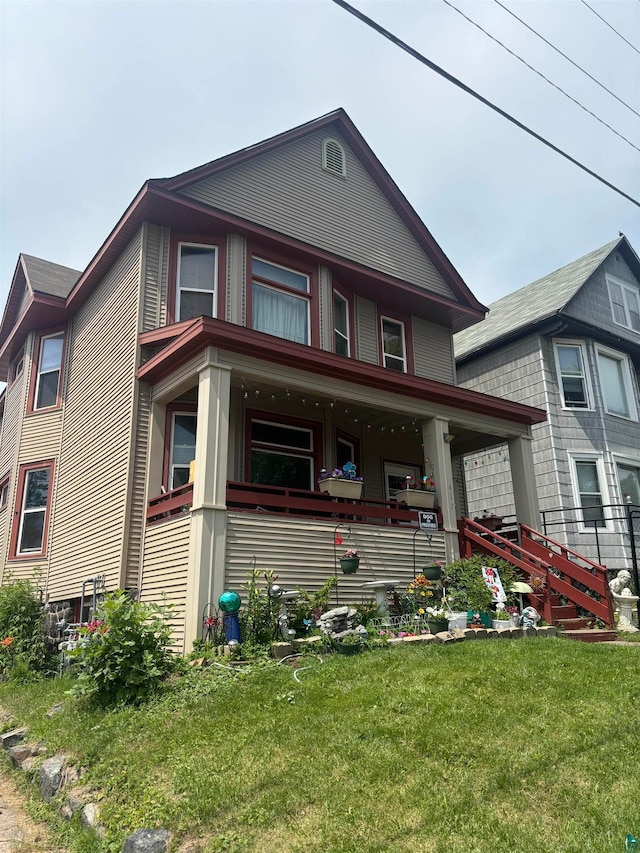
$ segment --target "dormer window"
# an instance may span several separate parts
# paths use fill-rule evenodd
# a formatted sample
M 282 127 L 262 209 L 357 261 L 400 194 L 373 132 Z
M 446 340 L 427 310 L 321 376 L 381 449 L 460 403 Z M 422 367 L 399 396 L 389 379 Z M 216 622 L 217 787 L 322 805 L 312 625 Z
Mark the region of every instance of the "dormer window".
M 322 168 L 326 171 L 345 177 L 346 177 L 346 162 L 345 151 L 341 144 L 334 139 L 328 138 L 322 141 Z
M 607 282 L 614 323 L 640 333 L 640 303 L 638 289 L 608 275 Z

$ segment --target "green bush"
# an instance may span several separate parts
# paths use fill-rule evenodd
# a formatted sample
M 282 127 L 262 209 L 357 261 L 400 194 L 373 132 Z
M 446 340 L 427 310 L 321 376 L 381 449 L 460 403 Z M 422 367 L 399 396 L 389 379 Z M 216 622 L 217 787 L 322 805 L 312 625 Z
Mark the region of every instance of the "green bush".
M 79 658 L 77 679 L 71 691 L 72 695 L 90 697 L 101 705 L 126 704 L 138 704 L 149 698 L 175 666 L 169 647 L 171 632 L 167 623 L 168 609 L 154 604 L 133 601 L 126 593 L 119 591 L 107 596 L 98 608 L 95 619 L 82 629 L 80 645 L 74 654 Z
M 46 670 L 50 663 L 51 654 L 45 645 L 44 624 L 44 613 L 37 588 L 29 579 L 16 580 L 9 578 L 8 582 L 0 587 L 0 678 L 20 681 L 33 680 Z
M 491 610 L 492 594 L 486 585 L 482 576 L 482 566 L 489 566 L 497 569 L 505 592 L 507 596 L 507 603 L 516 603 L 518 598 L 509 592 L 511 586 L 518 578 L 518 571 L 513 565 L 502 559 L 484 554 L 476 554 L 469 558 L 463 558 L 446 566 L 443 581 L 446 591 L 447 600 L 452 610 L 470 610 L 487 612 Z

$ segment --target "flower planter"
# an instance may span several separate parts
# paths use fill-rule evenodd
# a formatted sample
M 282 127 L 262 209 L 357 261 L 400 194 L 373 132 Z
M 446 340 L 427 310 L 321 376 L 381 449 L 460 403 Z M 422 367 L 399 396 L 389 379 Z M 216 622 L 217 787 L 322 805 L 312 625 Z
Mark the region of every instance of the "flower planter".
M 448 624 L 448 629 L 451 630 L 460 629 L 464 630 L 467 626 L 467 611 L 462 611 L 460 612 L 453 612 L 449 615 Z
M 411 507 L 426 508 L 433 508 L 435 503 L 436 492 L 424 491 L 416 489 L 403 489 L 396 492 L 395 496 L 397 501 Z
M 442 567 L 437 564 L 431 564 L 425 566 L 421 568 L 420 573 L 428 580 L 435 581 L 441 578 L 442 572 Z
M 490 613 L 480 611 L 479 614 L 480 619 L 484 628 L 492 628 L 492 614 Z M 469 610 L 467 612 L 467 618 L 469 625 L 473 617 L 474 613 L 479 611 Z
M 492 628 L 496 630 L 500 630 L 506 628 L 512 628 L 511 619 L 504 620 L 492 619 Z
M 427 618 L 427 623 L 431 634 L 436 634 L 441 632 L 445 632 L 449 630 L 449 623 L 448 619 L 443 619 Z
M 340 564 L 343 574 L 356 574 L 359 566 L 360 557 L 344 557 L 340 559 Z
M 351 480 L 342 478 L 332 478 L 321 479 L 318 483 L 320 491 L 328 494 L 333 497 L 338 497 L 352 500 L 356 500 L 360 499 L 363 485 L 362 481 Z
M 364 648 L 363 642 L 355 643 L 344 643 L 339 640 L 331 638 L 331 645 L 339 654 L 348 655 L 354 655 L 360 653 Z

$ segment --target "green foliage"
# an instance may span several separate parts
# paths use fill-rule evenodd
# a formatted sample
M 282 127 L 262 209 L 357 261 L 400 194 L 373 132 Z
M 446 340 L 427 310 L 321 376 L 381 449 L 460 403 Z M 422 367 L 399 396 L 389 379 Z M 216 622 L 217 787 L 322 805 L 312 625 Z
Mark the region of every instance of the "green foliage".
M 0 586 L 0 678 L 23 682 L 36 678 L 47 669 L 51 656 L 45 644 L 44 625 L 44 614 L 37 588 L 29 579 L 15 580 L 9 578 L 8 582 Z
M 133 601 L 126 593 L 119 591 L 105 597 L 98 609 L 95 620 L 83 629 L 80 646 L 75 653 L 79 659 L 79 675 L 71 691 L 72 695 L 90 697 L 103 707 L 118 704 L 138 704 L 148 699 L 173 668 L 173 660 L 169 648 L 171 633 L 167 623 L 168 609 L 154 604 Z
M 247 582 L 244 586 L 246 602 L 239 614 L 239 618 L 243 643 L 252 646 L 267 644 L 277 638 L 277 619 L 280 606 L 279 601 L 270 598 L 267 591 L 274 583 L 277 578 L 272 570 L 261 571 L 253 568 L 249 573 Z M 264 578 L 265 586 L 261 588 L 258 584 L 260 577 Z
M 518 579 L 517 570 L 513 565 L 500 558 L 482 554 L 476 554 L 469 558 L 463 558 L 446 566 L 443 581 L 446 590 L 447 600 L 452 610 L 470 610 L 487 612 L 491 609 L 492 595 L 485 583 L 482 576 L 482 566 L 489 566 L 497 569 L 505 592 L 507 596 L 507 603 L 517 603 L 517 598 L 509 593 L 510 586 Z
M 328 606 L 332 591 L 338 584 L 338 579 L 331 574 L 319 589 L 311 593 L 301 589 L 299 591 L 299 596 L 291 602 L 288 608 L 290 626 L 295 629 L 298 635 L 304 634 L 310 627 L 315 629 L 315 621 Z

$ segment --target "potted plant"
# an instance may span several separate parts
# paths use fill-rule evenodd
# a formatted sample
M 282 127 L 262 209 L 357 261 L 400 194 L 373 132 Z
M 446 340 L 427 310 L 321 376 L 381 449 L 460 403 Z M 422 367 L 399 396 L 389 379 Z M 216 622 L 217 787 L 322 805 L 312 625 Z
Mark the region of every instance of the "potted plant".
M 435 581 L 439 580 L 442 574 L 442 564 L 437 562 L 433 562 L 426 565 L 421 569 L 421 575 L 429 581 Z
M 506 610 L 498 610 L 495 614 L 492 620 L 492 627 L 495 629 L 502 629 L 510 626 L 511 622 L 510 614 Z
M 436 499 L 436 486 L 432 477 L 428 475 L 424 475 L 420 480 L 416 481 L 411 474 L 405 478 L 405 487 L 397 491 L 395 495 L 396 500 L 411 507 L 428 508 L 434 508 Z
M 346 550 L 340 558 L 340 564 L 343 574 L 353 574 L 357 573 L 360 560 L 357 549 L 350 548 Z
M 507 613 L 509 614 L 511 626 L 514 627 L 518 627 L 520 623 L 520 614 L 519 610 L 517 606 L 512 605 L 505 608 Z
M 445 632 L 449 630 L 449 611 L 444 598 L 438 606 L 431 606 L 426 608 L 425 617 L 429 630 L 430 634 L 436 634 L 444 631 Z
M 352 462 L 348 462 L 341 468 L 336 468 L 330 471 L 322 468 L 318 481 L 318 485 L 321 492 L 327 493 L 332 497 L 337 497 L 352 500 L 356 500 L 360 499 L 363 485 L 363 478 L 356 476 L 356 467 Z
M 471 557 L 464 558 L 447 565 L 443 582 L 447 592 L 447 601 L 453 611 L 466 610 L 469 622 L 475 613 L 479 613 L 483 626 L 487 628 L 492 627 L 492 617 L 491 608 L 493 596 L 483 577 L 483 567 L 492 567 L 498 570 L 504 589 L 509 589 L 518 575 L 514 566 L 504 560 L 484 554 L 476 554 Z
M 346 632 L 330 638 L 332 646 L 341 654 L 350 655 L 356 654 L 362 651 L 364 647 L 363 638 L 356 630 Z

